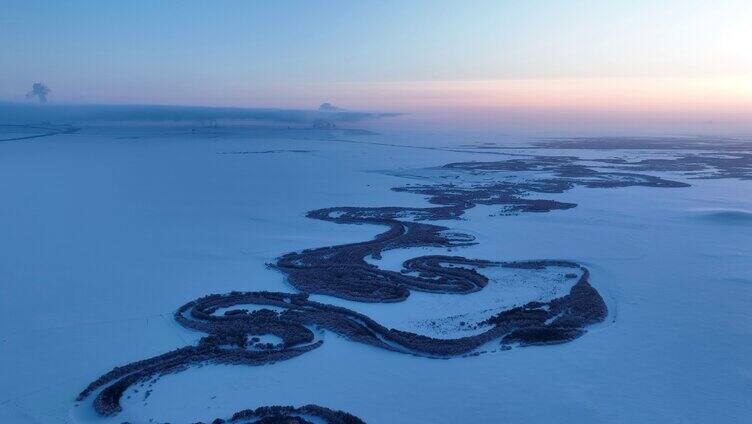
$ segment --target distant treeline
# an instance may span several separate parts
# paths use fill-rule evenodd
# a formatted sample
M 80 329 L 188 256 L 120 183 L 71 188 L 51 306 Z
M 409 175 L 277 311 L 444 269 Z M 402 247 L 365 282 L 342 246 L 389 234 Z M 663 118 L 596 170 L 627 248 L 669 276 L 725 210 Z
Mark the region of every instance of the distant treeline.
M 248 120 L 282 124 L 312 125 L 316 122 L 350 123 L 396 116 L 400 114 L 347 111 L 330 111 L 260 108 L 148 105 L 104 105 L 92 104 L 84 105 L 62 104 L 0 103 L 0 124 L 21 123 L 25 124 L 45 122 L 56 123 L 105 122 L 163 122 L 235 120 Z

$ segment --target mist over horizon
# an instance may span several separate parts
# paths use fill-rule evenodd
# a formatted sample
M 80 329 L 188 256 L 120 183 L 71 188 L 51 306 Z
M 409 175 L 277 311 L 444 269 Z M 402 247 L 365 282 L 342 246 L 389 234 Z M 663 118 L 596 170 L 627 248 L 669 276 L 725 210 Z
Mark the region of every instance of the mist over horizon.
M 745 113 L 718 113 L 709 115 L 704 112 L 675 113 L 668 111 L 643 112 L 639 111 L 616 111 L 524 109 L 509 107 L 490 107 L 479 109 L 457 108 L 437 108 L 415 111 L 371 111 L 355 109 L 322 110 L 315 106 L 308 108 L 279 108 L 122 104 L 77 104 L 0 102 L 0 124 L 26 124 L 43 123 L 65 124 L 144 123 L 188 123 L 205 124 L 210 121 L 221 121 L 225 124 L 288 125 L 311 126 L 316 120 L 330 122 L 339 127 L 366 128 L 375 131 L 402 131 L 495 134 L 595 136 L 620 135 L 647 136 L 682 135 L 707 135 L 752 136 L 752 129 Z

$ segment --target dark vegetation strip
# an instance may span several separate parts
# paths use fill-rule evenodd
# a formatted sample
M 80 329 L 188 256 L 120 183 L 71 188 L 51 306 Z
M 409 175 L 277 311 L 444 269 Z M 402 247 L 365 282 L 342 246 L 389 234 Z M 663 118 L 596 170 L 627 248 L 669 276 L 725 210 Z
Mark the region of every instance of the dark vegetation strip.
M 242 424 L 247 423 L 270 424 L 310 424 L 317 423 L 322 421 L 328 424 L 366 424 L 361 419 L 343 411 L 337 411 L 316 405 L 305 405 L 298 408 L 287 406 L 282 406 L 260 407 L 254 410 L 249 409 L 237 412 L 229 420 L 219 419 L 212 421 L 212 424 Z

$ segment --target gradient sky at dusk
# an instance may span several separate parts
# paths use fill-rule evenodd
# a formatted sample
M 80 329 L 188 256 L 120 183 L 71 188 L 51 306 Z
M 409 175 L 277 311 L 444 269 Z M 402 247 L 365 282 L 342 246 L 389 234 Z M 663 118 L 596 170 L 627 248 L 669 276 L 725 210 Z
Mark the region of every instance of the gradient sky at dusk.
M 752 3 L 744 0 L 712 1 L 674 0 L 652 1 L 434 1 L 177 1 L 53 1 L 5 0 L 0 20 L 0 101 L 21 101 L 33 81 L 43 81 L 53 89 L 52 101 L 80 103 L 143 103 L 282 107 L 312 107 L 326 100 L 349 108 L 413 111 L 489 110 L 646 113 L 683 114 L 699 120 L 746 119 L 752 106 L 752 54 L 748 44 L 752 38 Z

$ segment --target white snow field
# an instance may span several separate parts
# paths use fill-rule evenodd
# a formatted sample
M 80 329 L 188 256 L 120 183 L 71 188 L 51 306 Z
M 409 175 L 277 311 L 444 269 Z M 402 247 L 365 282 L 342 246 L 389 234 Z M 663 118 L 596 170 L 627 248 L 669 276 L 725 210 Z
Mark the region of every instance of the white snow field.
M 505 160 L 504 152 L 529 154 L 530 150 L 509 151 L 459 148 L 470 141 L 459 135 L 406 134 L 356 135 L 343 132 L 227 128 L 192 130 L 180 127 L 96 127 L 70 133 L 0 143 L 0 423 L 190 423 L 228 416 L 237 411 L 267 405 L 319 405 L 353 414 L 370 423 L 752 423 L 752 182 L 734 179 L 690 179 L 687 175 L 651 173 L 693 185 L 687 188 L 575 188 L 565 193 L 534 196 L 579 204 L 576 208 L 545 213 L 499 214 L 499 206 L 475 206 L 462 219 L 436 222 L 476 237 L 476 245 L 452 249 L 424 248 L 386 251 L 381 259 L 368 261 L 396 271 L 403 260 L 423 254 L 448 254 L 495 261 L 562 259 L 581 263 L 591 271 L 590 281 L 609 305 L 609 318 L 574 341 L 556 345 L 516 348 L 467 357 L 432 359 L 383 350 L 322 331 L 322 347 L 295 358 L 263 366 L 207 365 L 160 377 L 148 395 L 138 387 L 127 390 L 119 415 L 100 418 L 92 407 L 92 398 L 76 403 L 77 393 L 110 369 L 194 343 L 203 335 L 176 324 L 171 315 L 182 304 L 208 294 L 260 290 L 296 292 L 281 273 L 265 266 L 287 252 L 366 240 L 385 230 L 376 226 L 339 224 L 306 218 L 307 210 L 337 206 L 430 206 L 422 195 L 390 191 L 394 187 L 432 177 L 431 168 L 451 162 Z M 360 311 L 386 326 L 445 338 L 473 333 L 460 324 L 512 306 L 561 296 L 571 285 L 558 269 L 545 270 L 481 269 L 491 280 L 483 290 L 466 295 L 413 292 L 406 302 L 367 304 L 314 294 L 311 299 Z M 659 151 L 534 150 L 537 154 L 635 158 L 661 156 Z

